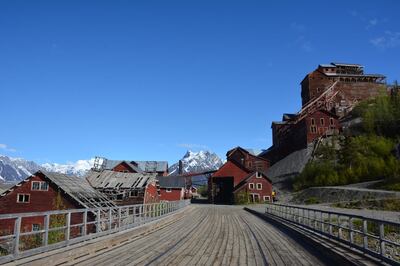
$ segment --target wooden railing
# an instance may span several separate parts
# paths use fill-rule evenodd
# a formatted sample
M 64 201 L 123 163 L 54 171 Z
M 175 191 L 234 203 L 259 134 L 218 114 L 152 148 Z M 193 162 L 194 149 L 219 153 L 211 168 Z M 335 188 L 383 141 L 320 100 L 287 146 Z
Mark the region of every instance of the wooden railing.
M 310 230 L 320 236 L 331 238 L 360 251 L 392 265 L 400 265 L 400 223 L 370 218 L 358 215 L 347 214 L 338 212 L 320 210 L 290 205 L 276 204 L 267 204 L 265 208 L 266 215 L 270 215 Z
M 0 215 L 0 264 L 20 258 L 29 256 L 57 248 L 63 247 L 90 239 L 132 228 L 161 218 L 185 207 L 190 204 L 190 200 L 177 201 L 135 205 L 122 206 L 106 208 L 82 209 L 65 210 L 42 212 L 7 214 Z M 7 230 L 7 225 L 13 229 Z M 28 228 L 23 225 L 28 225 L 33 227 Z

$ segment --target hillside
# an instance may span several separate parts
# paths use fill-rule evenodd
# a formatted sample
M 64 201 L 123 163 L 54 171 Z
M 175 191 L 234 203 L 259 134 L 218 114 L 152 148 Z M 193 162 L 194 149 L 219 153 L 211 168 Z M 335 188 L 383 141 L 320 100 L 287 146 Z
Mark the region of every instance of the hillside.
M 400 190 L 400 162 L 398 156 L 399 152 L 400 130 L 400 95 L 396 89 L 390 96 L 382 96 L 362 102 L 356 107 L 350 115 L 355 119 L 359 119 L 357 130 L 353 132 L 351 127 L 347 129 L 346 135 L 342 135 L 332 137 L 320 143 L 315 152 L 314 157 L 311 161 L 307 163 L 300 175 L 296 177 L 293 183 L 294 190 L 298 190 L 310 187 L 319 186 L 325 186 L 344 185 L 348 184 L 382 179 L 384 180 L 378 188 Z

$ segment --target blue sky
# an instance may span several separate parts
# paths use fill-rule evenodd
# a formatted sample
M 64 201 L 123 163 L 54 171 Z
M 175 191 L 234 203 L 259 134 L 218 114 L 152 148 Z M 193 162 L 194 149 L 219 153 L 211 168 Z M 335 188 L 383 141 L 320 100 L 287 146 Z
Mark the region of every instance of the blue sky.
M 386 74 L 389 82 L 400 78 L 400 1 L 337 1 L 329 7 L 325 1 L 274 1 L 148 1 L 0 1 L 0 106 L 1 116 L 0 139 L 0 154 L 25 158 L 41 162 L 66 162 L 101 155 L 111 158 L 168 160 L 172 163 L 180 158 L 189 147 L 194 150 L 209 149 L 221 156 L 229 149 L 235 146 L 266 148 L 271 144 L 270 122 L 280 119 L 283 112 L 296 112 L 301 104 L 299 82 L 320 63 L 339 62 L 359 63 L 365 65 L 366 72 Z

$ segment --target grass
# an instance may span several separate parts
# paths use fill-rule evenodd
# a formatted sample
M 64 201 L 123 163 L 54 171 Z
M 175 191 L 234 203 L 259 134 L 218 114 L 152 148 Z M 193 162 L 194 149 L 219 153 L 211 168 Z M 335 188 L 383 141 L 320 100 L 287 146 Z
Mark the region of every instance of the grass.
M 400 198 L 397 198 L 393 199 L 387 199 L 377 200 L 371 199 L 356 201 L 354 202 L 338 203 L 332 205 L 335 207 L 351 209 L 371 209 L 376 210 L 389 211 L 400 212 Z

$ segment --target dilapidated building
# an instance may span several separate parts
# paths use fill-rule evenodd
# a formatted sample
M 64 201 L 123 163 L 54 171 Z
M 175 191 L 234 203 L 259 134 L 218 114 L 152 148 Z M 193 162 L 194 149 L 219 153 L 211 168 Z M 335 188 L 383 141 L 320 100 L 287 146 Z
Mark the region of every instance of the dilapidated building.
M 159 187 L 156 173 L 140 173 L 120 172 L 109 170 L 104 170 L 100 172 L 91 171 L 86 178 L 92 187 L 106 196 L 118 205 L 125 205 L 158 202 L 159 200 Z

